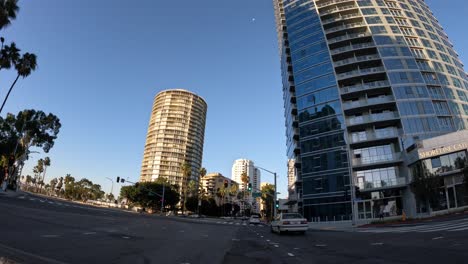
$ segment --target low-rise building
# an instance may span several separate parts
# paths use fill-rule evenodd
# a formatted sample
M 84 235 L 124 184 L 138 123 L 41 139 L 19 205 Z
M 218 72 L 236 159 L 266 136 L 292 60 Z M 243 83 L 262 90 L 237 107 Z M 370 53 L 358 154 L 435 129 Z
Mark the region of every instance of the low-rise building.
M 202 193 L 208 196 L 213 197 L 218 205 L 220 205 L 224 202 L 225 203 L 237 203 L 237 194 L 239 190 L 239 184 L 229 178 L 224 176 L 220 173 L 210 173 L 201 178 L 201 182 L 200 186 Z

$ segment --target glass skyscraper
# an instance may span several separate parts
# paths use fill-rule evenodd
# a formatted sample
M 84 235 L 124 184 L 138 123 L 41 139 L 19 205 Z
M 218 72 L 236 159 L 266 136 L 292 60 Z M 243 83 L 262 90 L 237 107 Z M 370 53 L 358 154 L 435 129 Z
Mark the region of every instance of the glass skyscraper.
M 355 211 L 359 219 L 376 218 L 383 210 L 389 215 L 414 214 L 415 200 L 409 185 L 411 178 L 407 168 L 406 153 L 416 141 L 463 129 L 468 126 L 468 83 L 463 66 L 446 33 L 423 0 L 273 0 L 279 41 L 287 135 L 287 160 L 294 160 L 295 174 L 295 183 L 289 194 L 298 195 L 298 207 L 309 220 L 316 221 L 350 220 L 352 214 L 351 189 L 356 190 Z

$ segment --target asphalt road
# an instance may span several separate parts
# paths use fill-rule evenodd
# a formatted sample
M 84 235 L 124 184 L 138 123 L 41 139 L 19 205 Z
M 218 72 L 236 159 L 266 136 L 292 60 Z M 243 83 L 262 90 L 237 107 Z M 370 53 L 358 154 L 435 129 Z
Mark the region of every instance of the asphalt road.
M 18 263 L 189 263 L 309 263 L 468 263 L 468 231 L 453 232 L 411 233 L 370 233 L 323 231 L 311 231 L 304 235 L 279 235 L 270 233 L 269 227 L 250 226 L 239 223 L 228 223 L 224 220 L 199 223 L 192 220 L 145 215 L 91 207 L 48 198 L 27 195 L 11 197 L 0 194 L 0 264 L 3 257 Z

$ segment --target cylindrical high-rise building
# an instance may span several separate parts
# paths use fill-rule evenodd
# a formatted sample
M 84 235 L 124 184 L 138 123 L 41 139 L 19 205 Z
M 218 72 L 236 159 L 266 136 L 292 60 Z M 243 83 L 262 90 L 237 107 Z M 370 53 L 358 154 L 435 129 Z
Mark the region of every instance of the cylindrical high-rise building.
M 423 0 L 273 0 L 277 25 L 281 63 L 287 136 L 287 153 L 289 160 L 296 160 L 295 190 L 299 198 L 299 207 L 307 218 L 314 221 L 349 220 L 354 215 L 354 219 L 373 219 L 383 213 L 388 216 L 407 215 L 416 216 L 423 201 L 416 201 L 410 187 L 412 178 L 407 168 L 408 161 L 407 154 L 417 141 L 468 128 L 468 83 L 463 66 L 446 33 Z
M 207 109 L 207 104 L 201 97 L 188 91 L 179 89 L 161 91 L 155 97 L 148 129 L 140 178 L 141 182 L 153 181 L 160 177 L 167 179 L 172 184 L 176 184 L 182 189 L 190 180 L 194 180 L 198 182 L 202 160 L 205 128 Z M 190 179 L 184 177 L 182 171 L 182 165 L 185 163 L 189 164 L 192 169 Z

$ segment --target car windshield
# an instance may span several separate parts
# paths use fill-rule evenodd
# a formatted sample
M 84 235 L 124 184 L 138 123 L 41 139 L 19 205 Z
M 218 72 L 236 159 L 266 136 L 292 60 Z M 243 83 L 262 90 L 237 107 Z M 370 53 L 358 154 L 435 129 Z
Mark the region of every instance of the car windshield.
M 299 214 L 283 214 L 282 217 L 282 219 L 302 219 L 303 217 Z

